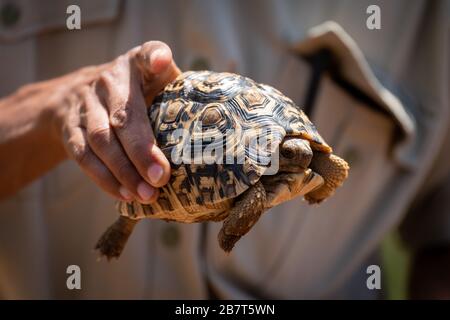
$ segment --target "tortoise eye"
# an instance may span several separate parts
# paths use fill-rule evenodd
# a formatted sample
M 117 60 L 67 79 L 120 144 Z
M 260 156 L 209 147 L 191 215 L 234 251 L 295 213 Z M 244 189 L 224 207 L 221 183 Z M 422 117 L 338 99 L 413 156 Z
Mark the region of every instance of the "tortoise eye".
M 281 150 L 281 154 L 286 158 L 291 160 L 295 158 L 296 154 L 291 148 L 282 148 Z
M 202 124 L 208 126 L 208 125 L 212 125 L 218 123 L 222 118 L 222 116 L 220 112 L 216 107 L 211 107 L 213 108 L 208 108 L 205 112 L 202 119 Z

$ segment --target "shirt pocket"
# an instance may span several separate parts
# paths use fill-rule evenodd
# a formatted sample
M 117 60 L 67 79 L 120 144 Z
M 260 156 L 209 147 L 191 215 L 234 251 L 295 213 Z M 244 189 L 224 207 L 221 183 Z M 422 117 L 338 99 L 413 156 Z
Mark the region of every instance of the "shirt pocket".
M 84 0 L 80 0 L 75 2 L 68 0 L 63 0 L 59 1 L 51 0 L 43 0 L 39 1 L 29 0 L 18 0 L 14 1 L 4 0 L 0 0 L 0 43 L 5 43 L 18 41 L 26 38 L 50 32 L 67 30 L 66 21 L 70 14 L 67 13 L 67 9 L 70 5 L 75 4 L 79 6 L 81 14 L 81 29 L 114 20 L 119 14 L 120 0 L 98 0 L 94 1 Z

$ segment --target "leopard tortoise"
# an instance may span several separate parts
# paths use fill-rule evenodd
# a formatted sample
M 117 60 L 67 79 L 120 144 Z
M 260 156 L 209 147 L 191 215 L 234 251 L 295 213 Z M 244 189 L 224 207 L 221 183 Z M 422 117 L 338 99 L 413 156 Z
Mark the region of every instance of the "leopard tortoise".
M 267 85 L 257 83 L 250 79 L 236 74 L 205 71 L 195 72 L 190 71 L 180 75 L 161 92 L 147 111 L 158 145 L 171 163 L 171 177 L 169 183 L 161 188 L 158 200 L 152 204 L 142 204 L 138 202 L 118 202 L 117 206 L 120 216 L 116 222 L 108 228 L 99 240 L 96 247 L 107 259 L 119 257 L 137 221 L 143 218 L 155 218 L 188 223 L 208 221 L 224 221 L 218 236 L 220 247 L 227 252 L 231 251 L 237 241 L 251 229 L 265 210 L 302 194 L 309 204 L 320 202 L 334 193 L 347 177 L 349 166 L 344 160 L 335 155 L 300 108 L 290 99 L 277 90 Z

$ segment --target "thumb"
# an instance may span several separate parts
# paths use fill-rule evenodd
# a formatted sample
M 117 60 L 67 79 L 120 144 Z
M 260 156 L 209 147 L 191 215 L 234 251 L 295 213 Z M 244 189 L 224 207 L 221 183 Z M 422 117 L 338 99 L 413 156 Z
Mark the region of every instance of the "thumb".
M 135 64 L 141 75 L 141 80 L 143 91 L 147 105 L 149 105 L 157 94 L 170 82 L 174 80 L 181 72 L 173 60 L 171 50 L 165 43 L 158 41 L 151 41 L 145 43 L 141 46 L 133 50 Z

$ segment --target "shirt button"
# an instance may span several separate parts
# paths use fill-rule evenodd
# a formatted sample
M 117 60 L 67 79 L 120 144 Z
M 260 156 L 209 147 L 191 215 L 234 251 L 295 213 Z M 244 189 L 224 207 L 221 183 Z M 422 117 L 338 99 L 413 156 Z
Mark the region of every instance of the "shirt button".
M 190 70 L 195 71 L 210 70 L 210 64 L 208 60 L 204 57 L 197 57 L 192 61 L 190 66 Z
M 177 246 L 180 240 L 180 232 L 178 228 L 174 225 L 167 225 L 162 229 L 161 234 L 161 240 L 164 245 L 169 248 L 173 248 Z
M 0 10 L 0 18 L 1 22 L 4 27 L 11 27 L 13 26 L 19 21 L 21 14 L 20 10 L 18 6 L 12 3 L 5 3 Z

